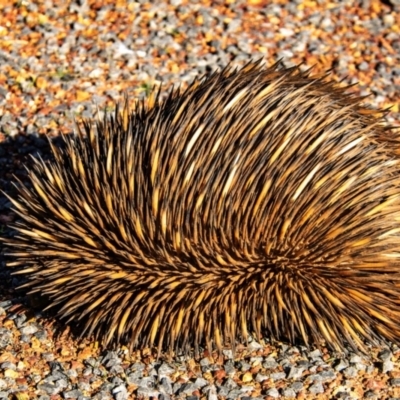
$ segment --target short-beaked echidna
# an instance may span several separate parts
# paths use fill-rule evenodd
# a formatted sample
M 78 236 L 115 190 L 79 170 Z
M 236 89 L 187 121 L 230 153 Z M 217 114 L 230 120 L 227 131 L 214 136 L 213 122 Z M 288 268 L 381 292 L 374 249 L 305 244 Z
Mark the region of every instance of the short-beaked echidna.
M 375 344 L 400 339 L 400 308 L 399 229 L 400 209 L 399 162 L 383 137 L 388 136 L 382 116 L 363 106 L 360 99 L 350 94 L 340 85 L 296 68 L 286 69 L 276 65 L 267 69 L 259 63 L 251 63 L 238 70 L 229 67 L 193 82 L 187 90 L 172 90 L 164 100 L 157 94 L 151 97 L 148 104 L 138 101 L 131 111 L 125 106 L 116 111 L 115 115 L 95 123 L 85 122 L 75 135 L 65 136 L 65 149 L 53 148 L 55 161 L 48 165 L 39 160 L 30 174 L 32 189 L 20 188 L 18 200 L 11 200 L 23 222 L 16 225 L 17 236 L 8 240 L 8 253 L 15 259 L 9 264 L 28 277 L 28 288 L 46 296 L 61 318 L 82 324 L 83 333 L 95 335 L 105 341 L 186 351 L 203 343 L 211 349 L 234 344 L 236 339 L 246 340 L 249 334 L 312 344 L 327 343 L 332 349 L 345 350 L 347 341 L 354 349 L 365 350 L 365 339 Z

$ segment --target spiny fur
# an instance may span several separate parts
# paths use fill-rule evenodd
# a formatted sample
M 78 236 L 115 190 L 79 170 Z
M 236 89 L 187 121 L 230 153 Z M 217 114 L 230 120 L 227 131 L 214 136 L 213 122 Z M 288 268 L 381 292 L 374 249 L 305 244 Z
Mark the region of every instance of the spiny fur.
M 187 351 L 204 343 L 211 349 L 235 344 L 236 339 L 246 340 L 249 334 L 317 345 L 325 341 L 333 350 L 344 351 L 347 343 L 357 350 L 366 351 L 364 340 L 377 344 L 400 338 L 400 318 L 399 221 L 400 217 L 399 162 L 388 142 L 391 134 L 378 113 L 362 106 L 362 100 L 346 93 L 342 86 L 297 68 L 285 69 L 277 65 L 267 68 L 258 63 L 250 63 L 238 71 L 228 67 L 194 83 L 185 91 L 173 90 L 164 101 L 154 92 L 148 105 L 138 101 L 131 112 L 126 105 L 111 117 L 94 123 L 87 121 L 75 135 L 65 137 L 66 149 L 53 148 L 55 161 L 47 166 L 39 159 L 30 175 L 32 189 L 21 187 L 18 200 L 12 200 L 17 213 L 24 221 L 16 226 L 18 236 L 8 240 L 9 253 L 15 260 L 10 264 L 27 277 L 29 290 L 46 295 L 60 318 L 83 326 L 82 334 L 94 334 L 106 344 L 113 342 Z

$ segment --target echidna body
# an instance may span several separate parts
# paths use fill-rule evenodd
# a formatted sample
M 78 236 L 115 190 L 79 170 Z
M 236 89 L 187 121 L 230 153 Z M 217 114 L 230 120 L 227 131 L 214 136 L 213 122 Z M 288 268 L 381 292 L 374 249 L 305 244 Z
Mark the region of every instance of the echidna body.
M 173 90 L 165 101 L 155 95 L 149 105 L 139 102 L 130 113 L 126 106 L 113 117 L 97 123 L 85 123 L 83 132 L 65 138 L 66 150 L 54 149 L 55 160 L 50 166 L 38 161 L 30 175 L 33 189 L 21 188 L 19 199 L 12 202 L 23 222 L 15 227 L 19 234 L 8 245 L 19 273 L 25 274 L 31 291 L 46 295 L 59 316 L 75 323 L 79 320 L 87 334 L 93 333 L 105 341 L 187 351 L 204 343 L 211 349 L 234 344 L 237 339 L 245 340 L 249 334 L 319 345 L 323 340 L 333 349 L 344 350 L 346 342 L 356 349 L 365 351 L 364 340 L 374 343 L 399 340 L 400 334 L 400 312 L 399 225 L 400 213 L 399 162 L 383 138 L 388 135 L 381 118 L 336 84 L 298 69 L 265 68 L 258 63 L 251 63 L 239 70 L 228 68 L 195 82 L 186 91 Z

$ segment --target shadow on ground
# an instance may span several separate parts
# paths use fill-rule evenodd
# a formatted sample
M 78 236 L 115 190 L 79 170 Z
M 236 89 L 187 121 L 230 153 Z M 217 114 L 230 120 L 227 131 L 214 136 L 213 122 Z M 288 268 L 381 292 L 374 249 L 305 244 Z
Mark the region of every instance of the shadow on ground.
M 2 238 L 10 236 L 14 233 L 10 225 L 17 221 L 18 217 L 12 210 L 12 204 L 4 194 L 17 198 L 17 191 L 18 179 L 29 188 L 30 184 L 27 170 L 33 167 L 33 158 L 42 158 L 46 163 L 52 159 L 52 155 L 49 140 L 45 135 L 33 135 L 20 134 L 13 137 L 4 135 L 0 133 L 0 237 Z M 19 303 L 30 308 L 30 303 L 23 292 L 15 290 L 21 283 L 24 278 L 11 275 L 12 270 L 6 267 L 7 258 L 4 254 L 4 245 L 0 241 L 0 307 L 7 308 L 13 307 L 18 308 Z M 50 139 L 58 148 L 63 145 L 62 137 L 58 136 Z

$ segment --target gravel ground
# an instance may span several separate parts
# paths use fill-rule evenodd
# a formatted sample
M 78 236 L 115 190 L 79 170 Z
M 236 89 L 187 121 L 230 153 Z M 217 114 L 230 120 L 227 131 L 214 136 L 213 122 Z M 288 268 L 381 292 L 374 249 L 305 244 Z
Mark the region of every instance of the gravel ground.
M 333 79 L 360 84 L 350 90 L 369 96 L 368 102 L 377 107 L 392 107 L 387 121 L 400 126 L 400 4 L 398 0 L 374 1 L 256 1 L 195 1 L 173 0 L 165 2 L 88 1 L 18 1 L 0 0 L 0 188 L 12 195 L 14 176 L 26 182 L 26 173 L 23 164 L 30 165 L 30 156 L 49 158 L 49 147 L 45 136 L 56 137 L 62 132 L 72 132 L 72 117 L 94 117 L 98 106 L 101 113 L 112 108 L 125 92 L 133 98 L 146 97 L 153 86 L 162 85 L 163 91 L 176 84 L 184 86 L 196 76 L 226 65 L 229 61 L 241 66 L 250 59 L 264 58 L 267 65 L 281 59 L 286 66 L 300 63 L 313 67 L 316 73 L 331 68 Z M 172 399 L 393 399 L 400 398 L 400 350 L 395 346 L 385 349 L 371 348 L 370 358 L 351 353 L 344 357 L 328 351 L 289 346 L 283 343 L 253 342 L 239 346 L 234 358 L 228 349 L 222 355 L 205 353 L 198 359 L 180 357 L 156 359 L 153 349 L 139 349 L 131 355 L 125 347 L 112 351 L 89 339 L 76 340 L 67 327 L 58 324 L 41 312 L 40 302 L 33 298 L 27 299 L 14 290 L 18 282 L 5 268 L 4 258 L 0 261 L 0 399 L 124 399 L 147 398 Z M 9 234 L 8 224 L 16 219 L 7 198 L 0 194 L 0 236 Z

